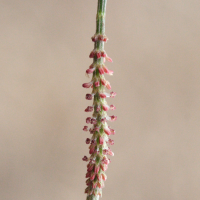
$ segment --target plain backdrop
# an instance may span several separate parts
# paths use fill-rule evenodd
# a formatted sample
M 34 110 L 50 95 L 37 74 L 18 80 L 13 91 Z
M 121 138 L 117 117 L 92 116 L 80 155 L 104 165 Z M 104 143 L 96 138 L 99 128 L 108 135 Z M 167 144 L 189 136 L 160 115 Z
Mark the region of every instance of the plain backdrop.
M 116 130 L 116 135 L 111 138 L 115 140 L 115 144 L 112 148 L 115 154 L 107 171 L 108 179 L 103 190 L 103 200 L 200 200 L 200 194 L 200 134 L 200 0 L 108 0 L 106 20 L 106 34 L 109 40 L 105 47 L 107 53 L 114 60 L 113 64 L 107 63 L 107 67 L 115 72 L 113 77 L 106 76 L 111 83 L 113 91 L 117 92 L 116 98 L 107 100 L 117 107 L 117 111 L 109 111 L 111 115 L 118 115 L 118 120 L 110 125 Z M 77 200 L 84 199 L 86 163 L 81 160 L 84 155 L 88 155 L 88 147 L 85 143 L 85 139 L 91 135 L 82 131 L 86 117 L 91 116 L 83 111 L 91 102 L 85 100 L 85 95 L 91 90 L 82 88 L 82 83 L 91 81 L 85 75 L 85 71 L 93 61 L 89 58 L 89 54 L 93 48 L 93 44 L 90 38 L 95 32 L 95 23 L 97 4 L 97 0 L 72 1 L 66 0 L 0 0 L 0 200 Z

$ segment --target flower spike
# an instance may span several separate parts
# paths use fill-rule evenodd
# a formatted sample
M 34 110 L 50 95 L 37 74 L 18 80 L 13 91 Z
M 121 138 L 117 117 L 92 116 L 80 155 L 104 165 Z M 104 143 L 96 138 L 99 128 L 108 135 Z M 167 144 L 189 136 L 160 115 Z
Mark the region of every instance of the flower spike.
M 86 75 L 92 74 L 93 76 L 91 82 L 81 85 L 85 88 L 92 88 L 91 94 L 86 94 L 85 99 L 88 100 L 93 100 L 93 104 L 85 109 L 85 112 L 93 112 L 92 116 L 86 118 L 86 124 L 91 125 L 90 129 L 88 126 L 84 126 L 83 131 L 88 131 L 92 135 L 91 138 L 86 138 L 85 143 L 89 145 L 89 153 L 90 157 L 85 156 L 81 159 L 84 161 L 90 161 L 87 165 L 86 182 L 87 188 L 86 186 L 85 192 L 87 196 L 86 200 L 99 200 L 99 197 L 102 197 L 102 189 L 107 178 L 105 172 L 108 168 L 108 164 L 111 162 L 108 156 L 115 156 L 109 146 L 114 144 L 113 140 L 108 137 L 115 134 L 115 130 L 109 127 L 107 123 L 109 121 L 115 121 L 117 118 L 117 116 L 108 116 L 106 112 L 110 110 L 114 110 L 117 108 L 113 105 L 108 105 L 105 98 L 114 98 L 117 94 L 114 92 L 107 93 L 106 90 L 111 90 L 111 85 L 109 81 L 105 79 L 104 74 L 113 75 L 113 71 L 108 69 L 105 65 L 105 61 L 113 62 L 104 49 L 104 44 L 108 39 L 105 33 L 105 13 L 107 0 L 98 0 L 97 17 L 97 27 L 95 35 L 91 38 L 94 43 L 94 48 L 88 56 L 93 59 L 93 62 L 86 71 Z

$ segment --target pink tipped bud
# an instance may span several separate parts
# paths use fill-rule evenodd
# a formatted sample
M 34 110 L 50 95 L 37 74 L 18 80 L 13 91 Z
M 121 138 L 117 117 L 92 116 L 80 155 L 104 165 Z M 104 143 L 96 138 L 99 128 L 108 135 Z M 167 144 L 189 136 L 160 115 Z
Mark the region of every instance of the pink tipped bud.
M 114 140 L 110 139 L 109 139 L 107 143 L 111 145 L 114 145 Z
M 95 152 L 95 148 L 96 147 L 92 148 L 89 150 L 89 154 L 93 154 Z
M 86 123 L 89 124 L 91 123 L 91 117 L 87 117 L 86 119 Z
M 101 57 L 106 57 L 106 53 L 102 51 L 101 53 Z
M 90 179 L 92 182 L 95 178 L 96 174 L 94 173 L 92 173 Z
M 106 42 L 107 42 L 108 38 L 106 37 L 104 37 L 103 41 Z
M 103 65 L 103 69 L 105 73 L 109 73 L 109 71 L 105 65 Z
M 97 120 L 93 118 L 91 120 L 91 124 L 96 124 L 97 122 Z
M 86 174 L 86 178 L 89 178 L 91 176 L 91 172 L 87 172 Z
M 101 52 L 97 52 L 97 53 L 96 56 L 97 54 L 97 59 L 101 58 Z
M 115 121 L 117 118 L 117 116 L 113 116 L 115 115 L 111 116 L 110 117 L 111 121 Z
M 83 130 L 86 131 L 88 131 L 88 126 L 84 126 Z
M 111 135 L 111 132 L 109 128 L 104 128 L 104 132 L 108 135 Z
M 92 100 L 93 96 L 92 94 L 86 94 L 86 98 L 85 96 L 86 100 Z
M 99 87 L 100 85 L 99 81 L 98 81 L 94 83 L 95 85 L 95 87 Z
M 94 68 L 92 69 L 87 69 L 86 72 L 88 74 L 94 73 L 92 72 L 96 69 Z
M 97 106 L 96 110 L 97 112 L 101 111 L 101 107 L 99 106 Z
M 85 112 L 92 112 L 93 111 L 93 107 L 92 106 L 88 106 L 85 110 Z
M 99 139 L 99 144 L 102 145 L 103 145 L 104 141 L 104 139 L 101 135 Z
M 89 56 L 89 58 L 94 58 L 94 54 L 95 55 L 94 51 L 92 51 Z
M 87 171 L 90 172 L 93 170 L 94 166 L 95 165 L 91 164 L 87 166 Z
M 106 84 L 106 80 L 105 79 L 101 79 L 101 84 L 105 86 Z
M 101 181 L 101 176 L 98 174 L 96 174 L 98 181 Z
M 108 165 L 102 164 L 100 166 L 103 171 L 106 171 L 108 167 Z
M 104 181 L 108 180 L 107 179 L 107 178 L 106 174 L 102 173 L 101 176 Z
M 111 86 L 109 82 L 107 80 L 106 84 L 106 88 L 110 90 L 111 90 Z
M 102 182 L 98 182 L 97 186 L 100 188 L 103 188 L 104 187 L 104 183 Z
M 109 57 L 107 56 L 105 57 L 108 62 L 113 62 L 113 60 Z
M 96 165 L 95 166 L 94 172 L 97 174 L 99 171 L 100 167 Z
M 85 144 L 89 144 L 90 143 L 90 139 L 88 137 L 85 142 L 87 143 Z
M 105 104 L 103 106 L 103 110 L 106 111 L 110 110 L 109 109 L 109 106 Z
M 104 74 L 104 71 L 102 67 L 99 67 L 99 72 L 101 75 Z
M 93 82 L 88 82 L 90 83 L 86 83 L 82 84 L 82 87 L 86 88 L 90 88 L 93 84 Z
M 106 98 L 107 97 L 106 94 L 102 93 L 101 93 L 98 95 L 102 98 Z
M 113 105 L 110 105 L 110 110 L 115 110 L 117 108 Z
M 110 97 L 113 98 L 116 96 L 116 92 L 110 92 Z
M 88 161 L 88 157 L 86 156 L 85 156 L 81 159 L 84 161 Z

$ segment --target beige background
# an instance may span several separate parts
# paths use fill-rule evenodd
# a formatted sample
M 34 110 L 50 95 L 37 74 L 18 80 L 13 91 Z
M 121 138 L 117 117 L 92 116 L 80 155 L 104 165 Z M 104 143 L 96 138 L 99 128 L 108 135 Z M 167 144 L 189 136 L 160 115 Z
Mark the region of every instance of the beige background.
M 107 172 L 108 178 L 103 194 L 103 199 L 112 200 L 128 199 L 133 200 L 200 200 L 200 134 L 200 67 L 200 0 L 108 0 L 106 24 L 106 33 L 110 40 L 106 45 L 106 51 L 115 61 L 106 65 L 115 72 L 113 77 L 108 77 L 118 97 L 108 101 L 115 104 L 118 110 L 109 113 L 118 115 L 118 121 L 110 125 L 116 129 L 115 144 L 112 148 L 115 154 Z M 84 141 L 89 134 L 82 131 L 87 115 L 83 110 L 92 103 L 85 100 L 85 94 L 89 91 L 81 87 L 82 83 L 90 81 L 85 75 L 85 71 L 91 63 L 88 56 L 93 47 L 90 37 L 95 33 L 96 0 L 75 1 L 63 0 L 0 0 L 0 154 L 0 200 L 73 200 L 86 199 L 84 194 L 86 165 L 81 159 L 84 155 L 88 155 L 88 149 Z

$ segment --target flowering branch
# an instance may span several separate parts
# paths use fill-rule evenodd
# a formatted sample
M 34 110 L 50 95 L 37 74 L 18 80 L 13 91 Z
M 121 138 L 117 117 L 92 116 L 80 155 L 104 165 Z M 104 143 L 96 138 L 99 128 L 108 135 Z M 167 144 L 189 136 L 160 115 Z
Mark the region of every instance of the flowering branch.
M 87 188 L 84 190 L 87 195 L 86 200 L 98 200 L 100 195 L 102 197 L 102 189 L 104 186 L 104 182 L 107 178 L 105 172 L 107 169 L 111 159 L 108 159 L 107 155 L 113 156 L 114 154 L 108 146 L 109 145 L 113 145 L 114 141 L 109 138 L 110 135 L 114 135 L 115 131 L 108 126 L 107 121 L 114 121 L 118 118 L 115 116 L 108 116 L 107 111 L 116 109 L 114 105 L 108 105 L 105 99 L 109 97 L 113 98 L 117 94 L 114 92 L 106 93 L 106 89 L 111 90 L 111 86 L 109 82 L 105 79 L 104 74 L 113 75 L 113 71 L 109 70 L 104 64 L 106 60 L 112 63 L 112 60 L 106 53 L 104 49 L 104 44 L 108 39 L 105 34 L 105 20 L 106 6 L 107 0 L 98 0 L 97 12 L 96 21 L 96 32 L 92 39 L 94 43 L 94 48 L 88 57 L 93 58 L 93 62 L 90 66 L 86 71 L 87 74 L 93 74 L 92 80 L 88 83 L 84 83 L 82 86 L 85 88 L 93 88 L 92 93 L 90 94 L 86 94 L 86 100 L 93 100 L 93 105 L 86 108 L 84 112 L 93 112 L 92 117 L 86 117 L 86 124 L 93 124 L 92 128 L 89 129 L 88 126 L 84 126 L 83 131 L 89 131 L 92 135 L 92 137 L 86 139 L 86 144 L 89 144 L 89 151 L 90 157 L 84 156 L 82 161 L 89 161 L 87 166 L 86 181 Z

